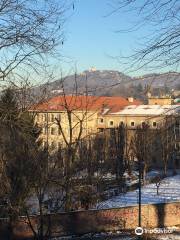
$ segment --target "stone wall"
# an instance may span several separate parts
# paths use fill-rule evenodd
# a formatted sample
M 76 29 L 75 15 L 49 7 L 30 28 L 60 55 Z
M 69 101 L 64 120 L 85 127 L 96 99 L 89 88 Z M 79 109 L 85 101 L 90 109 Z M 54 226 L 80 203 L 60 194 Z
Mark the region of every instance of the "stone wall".
M 125 207 L 117 209 L 98 210 L 80 211 L 72 212 L 68 213 L 54 214 L 44 216 L 44 221 L 46 224 L 46 228 L 50 227 L 49 228 L 53 234 L 53 236 L 67 235 L 71 234 L 75 234 L 79 235 L 91 232 L 113 231 L 120 230 L 134 230 L 138 225 L 138 206 L 134 206 L 132 207 Z M 175 226 L 180 225 L 180 201 L 175 203 L 157 204 L 146 205 L 142 205 L 142 226 L 146 228 L 150 228 L 171 226 Z M 20 218 L 14 227 L 14 239 L 23 239 L 26 237 L 32 237 L 32 232 L 27 223 L 27 218 Z M 7 229 L 6 230 L 7 225 L 5 221 L 1 219 L 0 226 L 0 240 L 8 239 L 4 237 L 6 235 Z M 38 217 L 32 217 L 31 220 L 33 226 L 36 226 L 38 222 Z

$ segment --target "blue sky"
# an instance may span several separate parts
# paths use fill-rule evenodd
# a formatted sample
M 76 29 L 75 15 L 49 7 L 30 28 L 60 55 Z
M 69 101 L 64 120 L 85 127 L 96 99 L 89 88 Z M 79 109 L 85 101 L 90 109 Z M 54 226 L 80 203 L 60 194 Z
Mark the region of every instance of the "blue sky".
M 131 54 L 135 48 L 137 48 L 138 44 L 149 32 L 148 26 L 142 28 L 136 31 L 125 33 L 117 33 L 116 31 L 130 28 L 137 17 L 131 12 L 115 13 L 110 16 L 104 17 L 113 10 L 108 3 L 113 2 L 106 0 L 76 0 L 75 4 L 75 8 L 72 15 L 69 18 L 65 26 L 65 33 L 66 39 L 63 46 L 62 52 L 65 57 L 65 60 L 69 63 L 62 63 L 63 68 L 67 69 L 71 66 L 77 66 L 78 73 L 93 66 L 101 70 L 106 69 L 118 70 L 123 72 L 125 71 L 125 67 L 117 61 L 116 56 Z M 130 75 L 140 75 L 145 72 L 141 70 Z

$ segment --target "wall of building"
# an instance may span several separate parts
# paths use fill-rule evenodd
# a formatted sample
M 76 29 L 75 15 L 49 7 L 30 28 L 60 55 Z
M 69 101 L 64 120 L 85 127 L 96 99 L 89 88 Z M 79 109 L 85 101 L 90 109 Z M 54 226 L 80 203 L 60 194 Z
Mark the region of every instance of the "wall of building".
M 44 144 L 48 141 L 48 145 L 54 147 L 54 148 L 58 148 L 58 146 L 64 144 L 64 140 L 62 135 L 59 129 L 56 118 L 60 119 L 63 132 L 67 141 L 69 141 L 70 131 L 70 127 L 68 119 L 67 112 L 63 111 L 60 112 L 56 111 L 49 112 L 37 112 L 35 118 L 36 123 L 42 128 L 41 138 Z M 79 136 L 80 130 L 80 123 L 82 120 L 82 126 L 83 130 L 81 136 L 82 137 L 83 137 L 89 134 L 95 133 L 97 130 L 97 112 L 89 111 L 88 112 L 82 111 L 72 111 L 71 115 L 72 123 L 71 128 L 72 126 L 73 140 L 74 140 Z
M 142 126 L 142 123 L 146 122 L 151 128 L 155 128 L 163 121 L 164 117 L 165 116 L 161 116 L 151 115 L 152 116 L 144 115 L 120 115 L 110 114 L 108 115 L 99 115 L 98 117 L 98 121 L 97 128 L 111 128 L 119 126 L 119 124 L 123 123 L 124 124 L 128 127 L 134 129 L 138 127 L 138 126 Z M 113 124 L 110 123 L 114 122 L 113 123 Z M 134 125 L 132 124 L 133 122 L 134 124 Z
M 169 97 L 165 98 L 166 97 L 162 98 L 164 97 L 160 98 L 155 97 L 152 97 L 148 98 L 148 104 L 151 105 L 169 105 L 173 104 L 173 99 Z
M 78 111 L 74 110 L 71 115 L 72 115 L 72 125 L 73 129 L 72 131 L 73 137 L 73 141 L 75 141 L 79 134 L 80 130 L 80 121 L 83 120 L 83 129 L 81 137 L 82 138 L 88 135 L 96 134 L 97 132 L 101 132 L 105 129 L 110 129 L 119 126 L 122 122 L 128 128 L 127 135 L 127 139 L 126 143 L 127 145 L 126 149 L 129 149 L 132 139 L 134 133 L 137 127 L 141 126 L 145 123 L 149 124 L 150 128 L 156 130 L 157 127 L 162 125 L 165 119 L 165 116 L 160 114 L 149 115 L 145 112 L 140 114 L 123 114 L 119 113 L 113 114 L 103 114 L 99 112 L 93 111 Z M 70 129 L 69 125 L 66 111 L 49 111 L 47 112 L 37 112 L 36 117 L 36 121 L 41 128 L 42 126 L 42 131 L 41 138 L 44 145 L 48 143 L 49 147 L 49 150 L 57 150 L 60 146 L 65 145 L 65 143 L 62 135 L 57 124 L 56 118 L 60 118 L 62 127 L 67 141 L 69 141 L 69 135 Z M 162 155 L 160 152 L 154 151 L 154 155 L 152 156 L 151 167 L 159 168 L 163 168 Z M 171 158 L 168 167 L 173 168 L 173 162 Z M 152 107 L 152 112 L 156 112 L 156 108 L 155 111 Z M 129 158 L 133 161 L 133 156 Z M 176 165 L 178 168 L 178 159 Z M 131 113 L 131 109 L 127 110 Z M 46 126 L 48 126 L 48 130 L 47 132 Z M 146 111 L 146 106 L 144 110 Z M 148 107 L 147 111 L 149 111 Z M 176 143 L 179 144 L 179 142 Z
M 106 128 L 113 128 L 118 126 L 122 123 L 126 125 L 129 129 L 135 129 L 140 126 L 146 122 L 152 129 L 156 129 L 160 125 L 161 125 L 165 116 L 161 115 L 154 115 L 140 114 L 142 115 L 137 114 L 133 115 L 133 114 L 128 115 L 120 114 L 102 114 L 95 111 L 73 111 L 72 113 L 73 139 L 74 141 L 78 137 L 80 129 L 80 122 L 82 119 L 83 125 L 83 129 L 81 137 L 86 136 L 90 134 L 96 133 Z M 57 146 L 63 143 L 63 137 L 59 130 L 56 119 L 54 118 L 61 118 L 61 123 L 65 136 L 69 141 L 69 135 L 70 129 L 68 121 L 67 112 L 63 111 L 60 112 L 56 111 L 49 111 L 47 112 L 37 112 L 35 120 L 41 128 L 42 126 L 42 132 L 41 137 L 44 143 L 48 141 L 49 145 L 54 144 Z M 46 126 L 48 126 L 48 130 L 47 132 Z
M 126 230 L 134 230 L 138 225 L 138 209 L 137 205 L 132 207 L 127 207 L 116 209 L 99 210 L 79 211 L 67 213 L 63 213 L 54 215 L 48 215 L 44 217 L 44 221 L 47 223 L 47 227 L 51 225 L 51 231 L 53 236 L 72 235 L 76 234 L 77 235 L 88 233 L 92 233 L 109 231 Z M 142 227 L 149 229 L 159 227 L 170 227 L 180 225 L 180 201 L 175 203 L 157 204 L 142 205 Z M 14 226 L 14 239 L 23 239 L 26 237 L 32 237 L 32 232 L 28 226 L 26 218 L 21 218 Z M 2 240 L 7 239 L 7 224 L 5 220 L 0 220 L 0 239 Z M 35 227 L 37 223 L 37 217 L 31 217 L 32 223 Z

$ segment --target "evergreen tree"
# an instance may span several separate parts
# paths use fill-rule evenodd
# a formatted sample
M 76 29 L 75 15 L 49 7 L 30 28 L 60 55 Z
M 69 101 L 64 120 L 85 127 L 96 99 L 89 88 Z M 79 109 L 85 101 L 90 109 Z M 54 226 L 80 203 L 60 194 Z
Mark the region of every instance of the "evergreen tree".
M 36 158 L 40 145 L 38 139 L 40 131 L 38 127 L 34 123 L 33 118 L 26 112 L 21 112 L 18 107 L 16 97 L 13 90 L 9 88 L 3 92 L 0 101 L 0 150 L 1 172 L 0 176 L 1 190 L 1 197 L 7 199 L 7 212 L 11 225 L 18 215 L 20 215 L 26 205 L 26 201 L 30 194 L 36 175 Z

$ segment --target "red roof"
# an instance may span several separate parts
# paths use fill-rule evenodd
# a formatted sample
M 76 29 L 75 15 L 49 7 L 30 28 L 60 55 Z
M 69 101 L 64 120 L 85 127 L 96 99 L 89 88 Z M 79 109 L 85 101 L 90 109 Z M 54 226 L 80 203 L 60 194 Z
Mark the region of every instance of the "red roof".
M 126 106 L 131 105 L 139 105 L 143 103 L 139 100 L 134 99 L 133 102 L 129 102 L 127 98 L 121 97 L 116 97 L 96 96 L 73 96 L 67 95 L 69 96 L 60 96 L 54 97 L 50 99 L 45 102 L 34 105 L 31 109 L 31 110 L 42 111 L 61 111 L 69 109 L 70 110 L 90 110 L 95 111 L 105 109 L 109 109 L 108 113 L 109 112 L 116 112 L 122 109 Z

